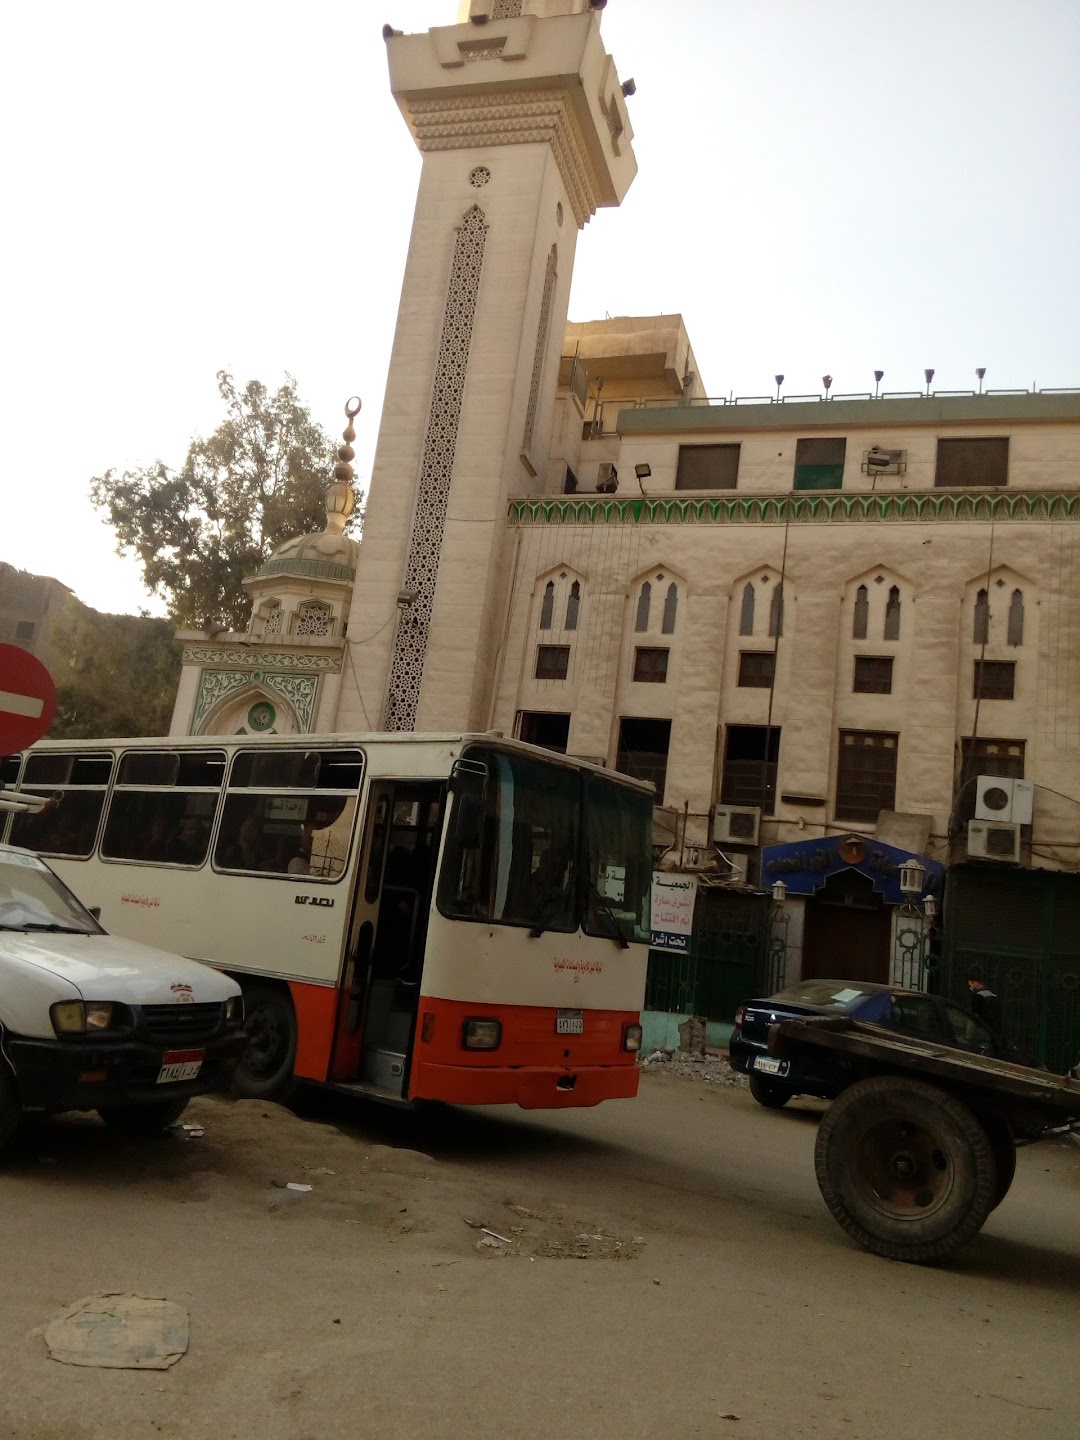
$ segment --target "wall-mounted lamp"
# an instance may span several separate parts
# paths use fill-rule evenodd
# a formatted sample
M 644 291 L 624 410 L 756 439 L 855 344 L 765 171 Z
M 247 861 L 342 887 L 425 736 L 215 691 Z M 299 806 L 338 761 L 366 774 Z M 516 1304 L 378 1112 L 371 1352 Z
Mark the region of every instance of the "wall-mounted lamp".
M 979 382 L 978 394 L 982 394 L 983 390 L 983 382 L 986 372 L 986 367 L 977 367 L 975 373 Z
M 419 596 L 419 591 L 407 589 L 403 589 L 398 592 L 396 601 L 397 607 L 403 611 L 411 608 Z
M 923 902 L 923 910 L 927 920 L 932 921 L 936 914 L 937 908 L 937 904 L 933 895 L 927 895 Z
M 829 399 L 829 392 L 833 383 L 833 377 L 830 375 L 823 375 L 822 381 L 825 392 L 825 398 Z
M 771 895 L 774 902 L 779 905 L 783 904 L 786 899 L 787 891 L 787 886 L 782 880 L 776 880 L 771 887 Z
M 930 390 L 930 385 L 933 380 L 936 371 L 932 368 L 928 368 L 924 370 L 924 374 L 926 386 L 926 394 L 929 398 Z
M 921 893 L 926 874 L 926 869 L 917 859 L 913 858 L 901 866 L 899 880 L 901 892 L 907 896 L 913 896 Z
M 785 378 L 783 374 L 775 374 L 774 379 L 777 389 L 777 404 L 780 400 L 780 389 Z
M 880 397 L 879 396 L 880 383 L 884 376 L 884 371 L 880 370 L 874 370 L 875 388 L 875 399 Z

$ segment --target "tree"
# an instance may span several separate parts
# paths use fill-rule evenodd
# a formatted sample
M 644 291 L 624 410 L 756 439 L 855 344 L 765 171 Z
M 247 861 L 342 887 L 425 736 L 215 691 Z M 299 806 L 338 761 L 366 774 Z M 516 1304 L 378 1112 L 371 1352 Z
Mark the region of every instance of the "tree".
M 71 596 L 47 623 L 44 655 L 57 686 L 57 706 L 48 738 L 85 738 L 165 735 L 169 728 L 181 666 L 180 652 L 169 621 L 152 617 L 100 613 Z
M 291 376 L 272 394 L 263 383 L 252 379 L 241 391 L 228 371 L 217 373 L 219 392 L 226 405 L 226 418 L 208 439 L 193 438 L 182 469 L 173 472 L 162 461 L 121 473 L 111 469 L 92 480 L 89 494 L 117 532 L 117 552 L 138 555 L 147 589 L 165 600 L 173 623 L 200 629 L 213 619 L 243 629 L 251 607 L 240 582 L 259 567 L 273 549 L 292 536 L 321 530 L 325 522 L 324 495 L 331 478 L 334 444 L 299 398 Z

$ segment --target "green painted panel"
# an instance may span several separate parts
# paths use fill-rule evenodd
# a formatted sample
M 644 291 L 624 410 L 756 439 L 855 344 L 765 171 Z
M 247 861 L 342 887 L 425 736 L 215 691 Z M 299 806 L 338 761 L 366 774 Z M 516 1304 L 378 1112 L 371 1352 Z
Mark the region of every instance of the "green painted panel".
M 840 464 L 804 464 L 796 467 L 794 481 L 794 490 L 823 490 L 840 489 L 842 485 L 844 466 Z

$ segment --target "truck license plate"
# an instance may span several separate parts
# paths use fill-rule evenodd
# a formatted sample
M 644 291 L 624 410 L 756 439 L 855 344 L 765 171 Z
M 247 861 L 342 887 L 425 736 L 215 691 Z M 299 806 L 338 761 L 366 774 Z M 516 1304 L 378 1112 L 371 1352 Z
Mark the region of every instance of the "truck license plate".
M 582 1012 L 578 1010 L 558 1010 L 556 1021 L 556 1034 L 570 1035 L 583 1034 L 584 1025 Z
M 192 1080 L 198 1076 L 205 1054 L 205 1050 L 179 1050 L 165 1052 L 162 1059 L 162 1064 L 156 1083 L 161 1084 Z
M 780 1074 L 786 1067 L 784 1062 L 776 1058 L 764 1056 L 756 1056 L 754 1062 L 754 1069 L 759 1072 L 775 1075 Z

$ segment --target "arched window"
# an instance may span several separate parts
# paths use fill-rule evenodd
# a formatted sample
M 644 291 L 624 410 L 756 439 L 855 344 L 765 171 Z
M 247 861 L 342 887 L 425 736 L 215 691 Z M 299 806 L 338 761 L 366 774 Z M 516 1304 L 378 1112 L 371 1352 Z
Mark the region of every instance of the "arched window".
M 567 601 L 565 627 L 567 631 L 577 630 L 580 607 L 580 582 L 575 580 L 571 585 Z
M 264 638 L 280 635 L 282 627 L 283 611 L 279 601 L 272 600 L 265 613 L 262 634 Z
M 783 633 L 784 607 L 783 584 L 779 583 L 774 590 L 770 602 L 769 632 L 770 637 L 780 637 Z
M 754 631 L 755 605 L 755 592 L 753 583 L 748 581 L 743 591 L 741 605 L 739 635 L 744 636 L 752 636 Z
M 1024 621 L 1024 603 L 1022 591 L 1016 588 L 1012 594 L 1008 615 L 1007 642 L 1009 646 L 1019 646 L 1023 645 Z
M 862 640 L 867 639 L 869 606 L 868 601 L 868 589 L 866 585 L 860 585 L 856 591 L 853 619 L 853 638 Z
M 550 630 L 552 625 L 555 587 L 553 581 L 548 581 L 545 587 L 541 608 L 539 626 L 540 630 Z
M 898 640 L 900 636 L 901 602 L 900 593 L 898 586 L 891 586 L 885 608 L 884 627 L 884 640 Z
M 977 594 L 974 608 L 973 625 L 973 643 L 980 645 L 988 643 L 989 634 L 989 614 L 988 591 L 983 587 Z
M 651 586 L 649 582 L 644 582 L 641 588 L 637 605 L 635 631 L 639 633 L 647 631 L 649 624 L 651 600 Z
M 333 613 L 331 605 L 318 601 L 311 601 L 300 606 L 297 611 L 294 632 L 297 636 L 323 637 L 332 634 L 332 621 Z
M 673 634 L 675 630 L 678 600 L 677 584 L 671 583 L 668 589 L 665 600 L 662 624 L 662 634 Z

